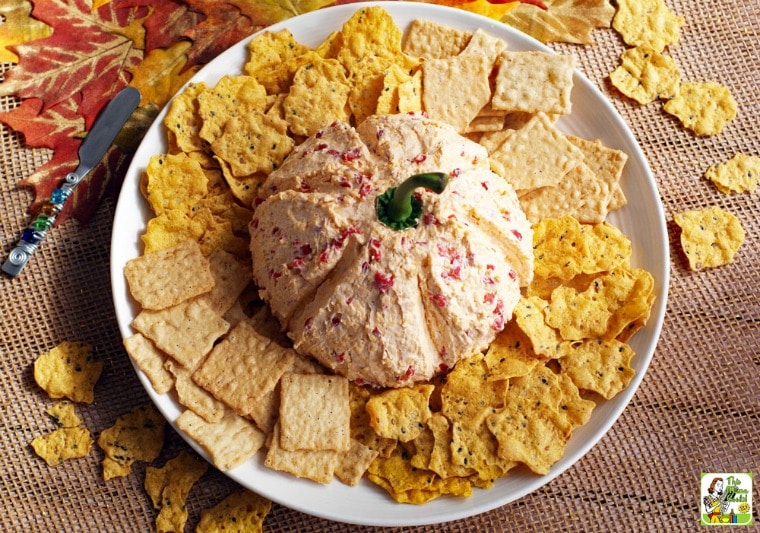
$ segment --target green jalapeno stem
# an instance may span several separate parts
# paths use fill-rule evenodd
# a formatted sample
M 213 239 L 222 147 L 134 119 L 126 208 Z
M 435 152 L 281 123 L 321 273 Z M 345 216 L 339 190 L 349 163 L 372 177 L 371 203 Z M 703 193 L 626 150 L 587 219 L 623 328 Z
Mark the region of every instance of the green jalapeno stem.
M 412 195 L 417 188 L 424 188 L 439 194 L 443 191 L 449 181 L 449 175 L 441 172 L 430 172 L 411 176 L 397 187 L 390 189 L 377 198 L 377 211 L 379 219 L 388 226 L 398 230 L 416 226 L 422 206 Z

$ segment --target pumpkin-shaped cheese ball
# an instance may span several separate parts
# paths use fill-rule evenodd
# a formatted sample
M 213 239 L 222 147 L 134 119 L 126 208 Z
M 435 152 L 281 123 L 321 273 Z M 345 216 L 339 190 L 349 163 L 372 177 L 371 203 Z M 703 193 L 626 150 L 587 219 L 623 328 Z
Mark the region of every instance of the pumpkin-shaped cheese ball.
M 490 170 L 486 149 L 456 133 L 452 127 L 417 114 L 372 116 L 355 129 L 338 121 L 300 144 L 264 184 L 266 199 L 256 207 L 250 227 L 253 275 L 262 296 L 294 342 L 295 349 L 354 381 L 386 387 L 408 386 L 452 367 L 459 360 L 485 349 L 510 318 L 523 286 L 530 282 L 533 269 L 532 232 L 511 185 Z M 409 207 L 410 195 L 414 209 L 409 220 L 397 212 Z

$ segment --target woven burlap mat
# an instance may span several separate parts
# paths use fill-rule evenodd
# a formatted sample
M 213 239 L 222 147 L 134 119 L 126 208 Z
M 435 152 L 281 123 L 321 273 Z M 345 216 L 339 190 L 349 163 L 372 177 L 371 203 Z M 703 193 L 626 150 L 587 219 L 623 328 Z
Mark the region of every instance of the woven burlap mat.
M 424 531 L 665 531 L 696 530 L 699 522 L 699 472 L 760 472 L 760 250 L 760 207 L 757 194 L 723 195 L 702 177 L 709 164 L 727 160 L 737 151 L 760 156 L 760 36 L 760 3 L 753 1 L 668 0 L 667 5 L 687 19 L 678 45 L 670 49 L 686 80 L 716 81 L 729 87 L 739 106 L 739 114 L 719 135 L 700 139 L 685 130 L 658 105 L 639 106 L 618 96 L 605 80 L 625 46 L 613 31 L 595 31 L 596 46 L 555 46 L 578 56 L 581 70 L 606 94 L 631 126 L 655 174 L 668 218 L 672 267 L 666 319 L 655 357 L 633 401 L 605 437 L 576 465 L 536 492 L 494 511 L 457 522 L 405 530 Z M 71 220 L 52 232 L 19 279 L 0 278 L 0 507 L 0 531 L 151 531 L 156 515 L 142 486 L 145 465 L 137 463 L 131 475 L 104 483 L 96 446 L 90 456 L 51 468 L 32 452 L 29 442 L 55 427 L 44 411 L 53 402 L 33 383 L 33 359 L 65 339 L 91 342 L 106 367 L 96 389 L 96 402 L 78 408 L 85 425 L 95 434 L 133 407 L 149 401 L 123 351 L 110 296 L 109 253 L 113 203 L 105 203 L 86 227 Z M 697 273 L 688 270 L 672 217 L 676 211 L 718 205 L 738 215 L 748 235 L 733 264 Z M 4 259 L 28 220 L 29 192 L 16 188 L 16 182 L 50 157 L 49 152 L 27 148 L 16 134 L 0 126 L 0 250 Z M 265 531 L 373 531 L 318 519 L 275 505 L 265 523 Z M 193 489 L 188 500 L 190 531 L 203 508 L 209 507 L 235 488 L 235 484 L 213 469 Z M 186 447 L 185 442 L 170 430 L 158 465 Z M 18 101 L 0 98 L 0 109 L 12 109 Z

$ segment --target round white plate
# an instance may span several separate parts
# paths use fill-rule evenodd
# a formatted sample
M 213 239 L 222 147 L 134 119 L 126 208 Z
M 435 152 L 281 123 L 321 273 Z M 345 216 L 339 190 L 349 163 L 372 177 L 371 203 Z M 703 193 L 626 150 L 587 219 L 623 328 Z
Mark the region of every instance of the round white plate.
M 365 480 L 356 487 L 349 487 L 337 481 L 322 485 L 264 468 L 261 454 L 226 473 L 240 484 L 280 504 L 312 515 L 348 523 L 383 526 L 408 526 L 445 522 L 485 512 L 513 501 L 546 484 L 580 459 L 607 431 L 623 411 L 638 387 L 655 349 L 665 310 L 669 268 L 668 243 L 664 214 L 655 182 L 647 163 L 632 133 L 613 107 L 585 76 L 576 71 L 572 96 L 572 114 L 561 119 L 559 126 L 564 132 L 588 139 L 601 139 L 605 145 L 624 151 L 629 156 L 622 182 L 629 204 L 608 219 L 632 239 L 634 253 L 632 263 L 651 272 L 655 280 L 656 301 L 648 324 L 633 337 L 631 344 L 637 355 L 632 361 L 637 373 L 629 387 L 611 400 L 599 404 L 588 423 L 575 432 L 569 442 L 564 456 L 545 477 L 536 475 L 524 468 L 516 469 L 488 490 L 475 489 L 470 498 L 443 497 L 421 506 L 400 504 L 393 501 L 384 490 Z M 147 133 L 132 162 L 123 185 L 115 213 L 111 253 L 111 278 L 116 314 L 122 337 L 133 335 L 130 323 L 139 309 L 128 293 L 123 273 L 125 262 L 141 254 L 141 238 L 151 213 L 139 190 L 139 180 L 151 156 L 167 151 L 166 132 L 163 126 L 164 109 Z M 380 5 L 389 12 L 403 31 L 417 17 L 471 31 L 481 28 L 506 41 L 512 50 L 550 50 L 537 41 L 507 26 L 487 18 L 451 8 L 422 3 L 382 2 L 343 5 L 313 12 L 272 25 L 268 30 L 289 29 L 299 42 L 315 47 L 340 26 L 358 9 L 370 5 Z M 227 50 L 197 73 L 191 81 L 212 85 L 225 74 L 240 74 L 248 56 L 245 40 Z M 137 374 L 157 407 L 172 425 L 182 410 L 172 396 L 156 394 L 144 374 L 136 368 Z M 209 458 L 194 442 L 187 440 L 203 457 Z

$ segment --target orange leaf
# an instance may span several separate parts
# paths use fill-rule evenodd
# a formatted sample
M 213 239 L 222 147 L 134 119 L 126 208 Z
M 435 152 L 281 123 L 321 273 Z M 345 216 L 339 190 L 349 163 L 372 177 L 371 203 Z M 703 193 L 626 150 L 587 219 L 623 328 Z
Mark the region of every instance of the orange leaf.
M 520 2 L 518 1 L 499 3 L 492 3 L 486 0 L 475 0 L 458 4 L 456 7 L 468 11 L 488 17 L 493 19 L 499 21 L 509 12 L 516 8 Z

